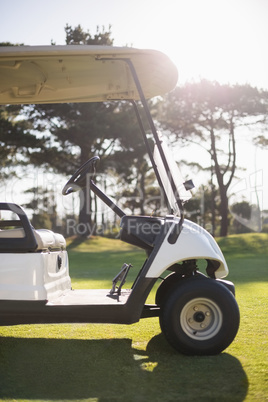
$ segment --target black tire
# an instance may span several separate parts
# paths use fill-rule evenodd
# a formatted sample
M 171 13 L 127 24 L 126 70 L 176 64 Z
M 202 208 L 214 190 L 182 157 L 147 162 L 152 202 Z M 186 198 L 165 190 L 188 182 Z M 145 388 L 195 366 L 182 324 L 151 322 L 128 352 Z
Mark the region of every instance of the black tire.
M 182 353 L 189 355 L 211 355 L 218 354 L 228 347 L 234 339 L 238 331 L 240 318 L 238 305 L 232 293 L 223 285 L 212 279 L 201 279 L 196 277 L 183 281 L 170 295 L 161 308 L 160 319 L 160 326 L 168 342 L 177 350 Z
M 159 306 L 161 306 L 170 295 L 173 291 L 175 289 L 181 284 L 183 285 L 187 279 L 187 278 L 182 277 L 182 275 L 175 272 L 172 272 L 162 280 L 156 292 L 155 300 L 155 304 Z M 198 271 L 195 275 L 196 277 L 197 275 L 199 279 L 207 279 L 207 277 L 199 272 Z
M 163 279 L 158 288 L 156 294 L 155 299 L 155 303 L 159 306 L 160 306 L 164 303 L 165 299 L 169 296 L 172 291 L 173 288 L 179 284 L 182 280 L 182 276 L 174 272 L 170 274 L 164 279 Z

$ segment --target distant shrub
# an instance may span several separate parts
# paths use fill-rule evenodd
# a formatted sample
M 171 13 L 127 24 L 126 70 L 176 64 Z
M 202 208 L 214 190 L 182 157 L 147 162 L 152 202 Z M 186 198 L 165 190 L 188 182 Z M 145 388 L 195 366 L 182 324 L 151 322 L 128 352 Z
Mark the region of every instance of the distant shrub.
M 268 224 L 264 224 L 262 227 L 262 231 L 260 232 L 264 233 L 268 233 Z

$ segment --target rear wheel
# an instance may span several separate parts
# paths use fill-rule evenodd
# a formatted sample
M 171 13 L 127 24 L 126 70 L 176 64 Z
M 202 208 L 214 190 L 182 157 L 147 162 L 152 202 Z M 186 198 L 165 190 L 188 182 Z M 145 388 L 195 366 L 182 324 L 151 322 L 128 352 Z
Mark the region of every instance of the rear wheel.
M 212 279 L 202 279 L 194 277 L 186 280 L 174 289 L 161 308 L 160 321 L 161 328 L 168 341 L 174 348 L 183 353 L 191 355 L 210 355 L 219 353 L 229 346 L 235 337 L 239 327 L 239 310 L 235 299 L 232 293 L 223 285 Z

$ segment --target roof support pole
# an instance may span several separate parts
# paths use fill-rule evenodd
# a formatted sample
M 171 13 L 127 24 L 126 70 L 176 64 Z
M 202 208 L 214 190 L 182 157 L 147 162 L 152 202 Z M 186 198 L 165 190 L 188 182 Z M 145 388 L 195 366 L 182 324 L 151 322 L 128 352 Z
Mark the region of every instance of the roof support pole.
M 130 59 L 125 59 L 125 60 L 129 67 L 131 71 L 132 76 L 136 85 L 142 104 L 154 138 L 160 154 L 164 166 L 167 172 L 168 177 L 173 191 L 175 195 L 178 206 L 180 210 L 181 216 L 181 223 L 182 225 L 184 215 L 183 206 L 178 194 L 176 185 L 174 181 L 164 152 L 154 123 L 150 112 L 149 107 L 144 95 L 140 82 L 133 64 Z M 157 170 L 157 167 L 153 164 L 155 171 Z

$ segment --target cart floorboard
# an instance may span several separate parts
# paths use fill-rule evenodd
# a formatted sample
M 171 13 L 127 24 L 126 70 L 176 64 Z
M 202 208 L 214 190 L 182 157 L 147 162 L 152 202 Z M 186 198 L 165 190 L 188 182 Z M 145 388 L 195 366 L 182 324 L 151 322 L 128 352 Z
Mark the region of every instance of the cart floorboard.
M 77 290 L 71 290 L 67 292 L 67 293 L 56 299 L 47 303 L 48 306 L 65 305 L 113 305 L 124 304 L 127 302 L 128 298 L 131 293 L 131 290 L 123 290 L 119 296 L 116 292 L 115 294 L 110 294 L 110 290 L 104 289 L 85 289 L 81 290 L 79 289 Z

